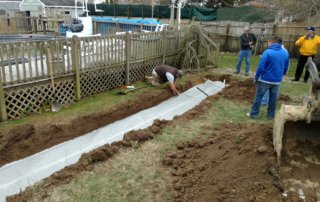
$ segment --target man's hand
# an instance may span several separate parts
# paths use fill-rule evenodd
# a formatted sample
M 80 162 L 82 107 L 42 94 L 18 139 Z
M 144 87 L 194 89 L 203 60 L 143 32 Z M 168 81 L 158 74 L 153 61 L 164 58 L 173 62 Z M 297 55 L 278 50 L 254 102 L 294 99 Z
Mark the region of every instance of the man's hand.
M 177 90 L 176 90 L 174 91 L 173 92 L 174 95 L 179 95 L 181 93 Z
M 169 83 L 169 85 L 174 95 L 179 95 L 180 93 L 177 89 L 174 83 Z

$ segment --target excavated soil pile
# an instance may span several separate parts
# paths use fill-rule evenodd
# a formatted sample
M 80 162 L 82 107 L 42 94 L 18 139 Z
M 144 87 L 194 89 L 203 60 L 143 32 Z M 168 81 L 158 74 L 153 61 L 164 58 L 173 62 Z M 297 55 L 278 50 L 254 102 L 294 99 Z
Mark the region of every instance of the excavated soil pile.
M 255 91 L 256 87 L 252 79 L 246 79 L 248 80 L 241 81 L 237 81 L 235 80 L 231 81 L 231 83 L 229 87 L 227 87 L 227 90 L 225 90 L 220 93 L 224 98 L 232 100 L 235 102 L 242 102 L 246 101 L 249 102 L 253 102 L 255 95 Z M 289 96 L 285 95 L 280 95 L 279 100 L 285 103 L 287 103 L 291 101 L 291 99 Z
M 245 101 L 252 102 L 254 98 L 255 94 L 255 86 L 252 80 L 253 79 L 248 79 L 244 81 L 232 81 L 230 86 L 228 88 L 227 86 L 227 91 L 223 91 L 220 93 L 224 98 L 232 100 L 236 102 L 241 102 Z
M 305 198 L 306 201 L 320 201 L 320 152 L 320 122 L 312 122 L 311 124 L 307 124 L 303 121 L 296 122 L 286 122 L 284 129 L 283 150 L 281 158 L 281 165 L 280 169 L 288 198 Z
M 199 137 L 193 140 L 177 144 L 177 151 L 169 153 L 163 161 L 163 164 L 171 167 L 171 173 L 173 177 L 173 184 L 175 191 L 175 201 L 281 201 L 282 199 L 279 189 L 282 190 L 282 185 L 276 173 L 277 163 L 272 144 L 272 129 L 270 125 L 252 125 L 227 124 L 217 127 L 210 128 L 210 139 Z

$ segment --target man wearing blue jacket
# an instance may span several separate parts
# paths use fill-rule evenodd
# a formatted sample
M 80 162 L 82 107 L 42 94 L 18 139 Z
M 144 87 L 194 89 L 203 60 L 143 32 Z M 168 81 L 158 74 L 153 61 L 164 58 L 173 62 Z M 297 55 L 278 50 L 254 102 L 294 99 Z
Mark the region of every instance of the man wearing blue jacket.
M 250 111 L 247 115 L 253 118 L 258 118 L 261 104 L 262 98 L 268 89 L 270 94 L 269 100 L 266 117 L 272 119 L 273 119 L 275 115 L 275 111 L 276 107 L 277 97 L 282 79 L 283 75 L 285 75 L 287 71 L 289 64 L 289 53 L 280 46 L 282 45 L 278 43 L 279 38 L 273 35 L 268 41 L 268 48 L 263 53 L 258 65 L 254 79 L 254 81 L 257 85 L 255 98 Z

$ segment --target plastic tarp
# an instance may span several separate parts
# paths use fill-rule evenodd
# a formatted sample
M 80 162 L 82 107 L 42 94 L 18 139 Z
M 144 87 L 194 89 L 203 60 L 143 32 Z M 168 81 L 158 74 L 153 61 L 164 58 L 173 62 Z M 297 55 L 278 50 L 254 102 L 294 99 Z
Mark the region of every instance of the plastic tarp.
M 193 108 L 206 98 L 209 95 L 215 94 L 222 90 L 225 86 L 225 84 L 219 81 L 212 82 L 208 80 L 204 83 L 196 86 L 181 94 L 161 103 L 158 105 L 135 114 L 124 119 L 120 120 L 82 136 L 60 144 L 31 156 L 25 158 L 5 165 L 0 168 L 0 202 L 5 201 L 6 196 L 16 194 L 27 187 L 49 176 L 55 172 L 75 163 L 79 160 L 82 154 L 86 153 L 106 144 L 122 140 L 125 133 L 133 130 L 144 129 L 152 125 L 155 119 L 166 120 L 172 120 L 175 116 L 179 116 Z
M 227 8 L 221 8 L 217 9 L 217 16 L 216 20 L 219 21 L 234 21 L 255 22 L 263 22 L 274 21 L 275 17 L 275 13 L 276 12 L 265 9 L 261 9 L 252 7 L 241 7 L 229 8 L 225 7 Z
M 90 12 L 90 15 L 95 16 L 121 16 L 131 17 L 154 18 L 165 18 L 169 19 L 171 11 L 169 5 L 155 5 L 152 12 L 152 5 L 144 5 L 116 4 L 100 4 L 96 7 L 104 12 L 96 12 L 94 6 L 95 5 L 87 5 Z M 203 21 L 211 21 L 216 19 L 217 9 L 209 8 L 195 6 L 185 5 L 181 10 L 181 19 L 192 19 L 195 15 L 196 20 Z M 175 9 L 175 16 L 177 12 L 177 9 Z
M 109 21 L 121 23 L 130 24 L 134 23 L 137 24 L 155 24 L 153 25 L 161 24 L 161 23 L 155 20 L 151 19 L 124 19 L 120 18 L 104 17 L 92 17 L 93 20 L 100 21 Z
M 216 20 L 216 13 L 217 15 L 216 9 L 211 9 L 199 7 L 193 7 L 192 10 L 192 16 L 193 16 L 197 19 L 195 20 L 204 21 L 212 21 Z

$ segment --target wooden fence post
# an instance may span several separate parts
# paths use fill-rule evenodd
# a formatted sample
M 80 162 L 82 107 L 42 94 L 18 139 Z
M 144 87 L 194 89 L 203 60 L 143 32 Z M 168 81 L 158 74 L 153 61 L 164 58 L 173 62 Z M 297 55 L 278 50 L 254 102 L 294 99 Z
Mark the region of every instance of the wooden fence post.
M 130 81 L 130 64 L 131 48 L 131 34 L 128 32 L 126 32 L 125 38 L 126 36 L 125 42 L 126 40 L 125 47 L 126 58 L 125 75 L 125 85 L 129 85 Z
M 291 52 L 291 56 L 293 52 L 292 49 L 292 36 L 290 33 L 289 38 L 289 39 L 288 46 L 289 44 L 288 50 L 290 54 Z
M 162 32 L 162 37 L 163 41 L 162 46 L 163 46 L 162 49 L 162 64 L 165 64 L 166 58 L 166 52 L 168 51 L 167 48 L 167 32 L 168 31 L 164 30 Z
M 275 35 L 276 34 L 276 30 L 277 26 L 276 24 L 273 24 L 272 31 L 272 35 Z
M 38 31 L 38 27 L 36 26 L 38 26 L 37 22 L 37 18 L 36 17 L 32 17 L 32 19 L 34 30 L 33 29 L 34 33 L 37 33 Z
M 7 119 L 6 106 L 4 92 L 3 84 L 2 75 L 1 68 L 0 71 L 0 121 L 6 121 Z
M 75 73 L 75 85 L 76 95 L 76 99 L 79 100 L 81 99 L 81 92 L 80 79 L 80 75 L 79 58 L 79 49 L 81 48 L 79 43 L 79 39 L 75 34 L 72 38 L 72 47 L 71 45 L 72 51 L 72 63 L 73 69 Z
M 93 34 L 97 34 L 98 33 L 97 28 L 97 21 L 93 21 Z
M 224 42 L 223 48 L 224 50 L 228 50 L 228 46 L 229 36 L 230 29 L 230 25 L 228 22 L 226 29 L 225 40 L 225 44 Z

